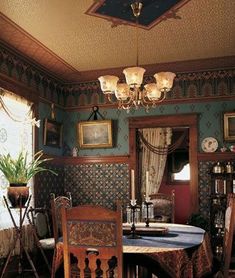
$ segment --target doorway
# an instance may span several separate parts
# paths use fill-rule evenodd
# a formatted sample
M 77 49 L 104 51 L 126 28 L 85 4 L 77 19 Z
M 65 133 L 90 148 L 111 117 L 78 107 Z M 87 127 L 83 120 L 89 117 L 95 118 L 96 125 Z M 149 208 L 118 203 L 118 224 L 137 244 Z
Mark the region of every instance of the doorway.
M 137 182 L 136 187 L 136 193 L 140 202 L 141 196 L 140 187 L 138 183 L 140 182 L 139 175 L 138 176 L 139 170 L 139 154 L 137 148 L 137 137 L 138 129 L 144 128 L 165 127 L 187 127 L 189 130 L 189 158 L 190 172 L 189 191 L 189 195 L 190 208 L 189 215 L 198 211 L 198 171 L 197 148 L 198 148 L 197 143 L 198 134 L 197 125 L 198 118 L 197 114 L 193 113 L 194 114 L 182 114 L 175 116 L 176 115 L 153 116 L 139 117 L 135 117 L 129 118 L 129 142 L 130 164 L 130 169 L 135 169 L 135 177 Z

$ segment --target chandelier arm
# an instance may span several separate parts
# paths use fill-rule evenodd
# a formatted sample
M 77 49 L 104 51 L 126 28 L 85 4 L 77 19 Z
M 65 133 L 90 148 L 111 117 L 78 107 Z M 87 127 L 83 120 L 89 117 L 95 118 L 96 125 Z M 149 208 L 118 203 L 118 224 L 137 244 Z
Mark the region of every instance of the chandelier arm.
M 132 98 L 128 98 L 130 99 L 127 101 L 123 100 L 119 100 L 118 103 L 120 108 L 122 108 L 126 110 L 130 109 L 132 106 L 135 106 L 134 102 Z
M 125 102 L 126 101 L 116 99 L 114 102 L 111 97 L 112 94 L 107 94 L 108 100 L 111 104 L 116 104 L 118 105 L 118 109 L 128 110 L 133 106 L 133 102 L 131 98 L 129 98 L 129 100 Z
M 113 104 L 117 104 L 118 102 L 117 98 L 116 100 L 115 98 L 114 102 L 111 96 L 113 94 L 106 94 L 109 102 Z
M 158 99 L 154 100 L 150 100 L 146 94 L 147 93 L 144 93 L 144 97 L 142 98 L 143 102 L 143 103 L 151 105 L 154 105 L 163 101 L 164 99 L 165 101 L 166 95 L 164 92 L 161 92 L 161 95 Z

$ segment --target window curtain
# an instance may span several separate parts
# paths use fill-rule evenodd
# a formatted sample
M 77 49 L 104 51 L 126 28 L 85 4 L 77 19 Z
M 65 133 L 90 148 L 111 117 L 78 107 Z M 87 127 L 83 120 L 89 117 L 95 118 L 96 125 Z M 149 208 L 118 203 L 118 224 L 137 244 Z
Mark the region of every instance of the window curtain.
M 172 133 L 172 129 L 167 127 L 168 128 L 149 128 L 138 130 L 141 132 L 143 140 L 141 144 L 142 150 L 142 156 L 141 167 L 142 171 L 141 182 L 142 187 L 141 188 L 141 193 L 143 197 L 146 192 L 146 172 L 149 171 L 148 190 L 148 194 L 153 194 L 158 192 L 161 184 L 167 158 L 168 151 L 168 147 L 171 143 Z M 144 144 L 143 141 L 147 142 L 147 144 Z M 152 151 L 155 149 L 156 151 Z
M 0 155 L 3 154 L 9 153 L 15 158 L 21 150 L 27 151 L 29 155 L 28 157 L 32 157 L 33 151 L 33 144 L 34 140 L 33 127 L 34 125 L 39 126 L 39 121 L 32 117 L 32 104 L 23 98 L 1 88 L 0 89 Z M 8 182 L 0 170 L 0 258 L 7 256 L 10 250 L 13 241 L 16 235 L 17 231 L 12 228 L 13 224 L 3 198 L 7 192 Z M 23 229 L 23 236 L 22 240 L 27 250 L 33 250 L 34 244 L 32 229 L 28 224 Z M 19 225 L 19 209 L 11 209 L 16 225 Z M 15 249 L 14 248 L 13 254 L 19 254 L 20 250 L 18 243 Z M 31 193 L 33 195 L 32 191 L 33 187 L 32 180 L 30 185 Z M 25 225 L 27 222 L 27 218 L 24 223 Z M 33 200 L 30 204 L 33 205 Z
M 32 103 L 30 103 L 25 99 L 10 92 L 0 88 L 0 155 L 10 153 L 11 156 L 16 157 L 21 150 L 27 151 L 29 155 L 28 157 L 32 157 L 33 153 L 33 126 L 39 123 L 31 116 L 33 115 L 31 107 L 32 107 Z M 0 229 L 8 228 L 13 226 L 12 222 L 5 206 L 3 196 L 6 196 L 8 184 L 8 182 L 2 172 L 0 170 Z M 33 186 L 30 186 L 31 192 L 33 194 L 32 190 Z

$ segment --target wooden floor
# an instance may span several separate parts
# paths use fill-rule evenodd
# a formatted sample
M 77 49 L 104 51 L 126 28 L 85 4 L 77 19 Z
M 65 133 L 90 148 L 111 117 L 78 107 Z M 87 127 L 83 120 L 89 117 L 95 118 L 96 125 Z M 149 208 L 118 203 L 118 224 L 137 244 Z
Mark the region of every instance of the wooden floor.
M 20 275 L 17 270 L 18 270 L 19 260 L 17 256 L 11 258 L 10 262 L 8 265 L 7 270 L 3 277 L 4 278 L 31 278 L 35 277 L 34 273 L 31 271 L 23 271 Z M 39 254 L 30 254 L 31 257 L 33 261 L 38 274 L 40 278 L 50 278 L 50 274 L 45 263 Z M 26 257 L 24 255 L 22 262 L 22 268 L 25 270 L 30 269 L 30 266 L 28 262 Z M 61 269 L 59 269 L 56 275 L 56 278 L 64 278 L 63 269 L 62 267 Z M 4 263 L 4 259 L 0 259 L 0 275 L 1 275 Z M 47 253 L 47 257 L 51 264 L 52 260 L 52 253 Z M 205 277 L 206 278 L 218 277 L 215 275 L 215 276 L 211 274 Z M 214 273 L 218 272 L 218 266 L 214 266 Z M 231 274 L 228 278 L 235 278 L 235 274 Z M 231 265 L 231 269 L 235 269 L 235 263 Z
M 18 273 L 19 265 L 20 260 L 19 260 L 18 256 L 15 256 L 11 258 L 9 263 L 7 267 L 6 273 L 4 274 L 3 278 L 20 278 L 18 277 L 26 278 L 35 277 L 35 276 L 25 255 L 22 260 L 22 270 L 24 270 L 20 273 Z M 37 254 L 30 254 L 37 272 L 40 278 L 49 278 L 50 274 L 48 269 L 45 263 L 41 257 Z M 0 275 L 2 272 L 3 266 L 4 264 L 4 260 L 0 260 Z M 61 273 L 57 276 L 60 278 L 64 277 L 63 276 L 63 272 L 59 272 Z M 50 253 L 47 258 L 51 261 L 52 261 L 52 257 Z

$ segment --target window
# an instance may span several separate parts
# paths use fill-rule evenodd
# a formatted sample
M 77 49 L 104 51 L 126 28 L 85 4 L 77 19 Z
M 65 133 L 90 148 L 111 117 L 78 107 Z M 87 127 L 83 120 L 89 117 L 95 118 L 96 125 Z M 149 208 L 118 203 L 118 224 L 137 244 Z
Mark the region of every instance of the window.
M 172 174 L 172 180 L 175 181 L 189 181 L 190 179 L 190 166 L 188 162 L 186 165 L 184 165 L 180 172 Z
M 173 129 L 173 139 L 172 139 L 175 143 L 177 147 L 174 151 L 169 154 L 168 153 L 167 162 L 168 167 L 167 178 L 167 182 L 170 184 L 174 184 L 185 183 L 190 181 L 190 174 L 189 153 L 189 132 L 188 128 L 180 127 Z
M 5 90 L 1 90 L 0 93 L 0 154 L 10 153 L 13 157 L 18 155 L 19 151 L 23 150 L 28 152 L 30 158 L 33 153 L 33 144 L 34 140 L 33 136 L 32 115 L 31 104 L 23 98 L 13 94 Z M 4 224 L 2 220 L 0 224 L 0 229 L 7 228 L 12 226 L 12 222 L 5 207 L 5 203 L 2 196 L 6 195 L 8 183 L 1 171 L 0 173 L 0 218 L 4 220 Z M 32 186 L 29 187 L 32 189 Z

